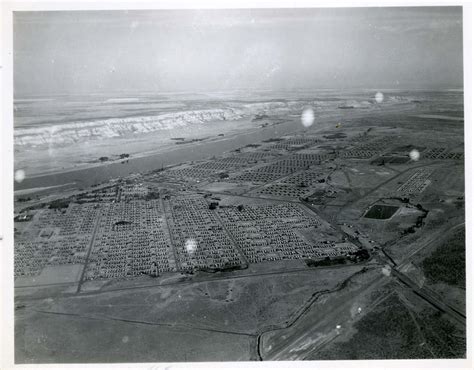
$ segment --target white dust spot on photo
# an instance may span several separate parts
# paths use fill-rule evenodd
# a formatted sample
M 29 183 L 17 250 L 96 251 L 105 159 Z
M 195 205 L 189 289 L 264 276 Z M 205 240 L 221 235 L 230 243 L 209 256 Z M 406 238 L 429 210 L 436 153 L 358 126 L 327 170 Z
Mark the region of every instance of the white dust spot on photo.
M 336 325 L 336 329 L 341 329 L 341 325 Z
M 391 270 L 390 266 L 387 265 L 383 267 L 382 270 L 382 274 L 386 276 L 390 276 L 391 274 Z
M 357 311 L 358 311 L 358 314 L 361 314 L 362 310 L 362 309 L 360 306 Z
M 420 154 L 418 150 L 416 149 L 412 149 L 414 150 L 410 151 L 409 155 L 411 160 L 416 161 L 418 161 L 420 157 Z
M 15 171 L 14 178 L 16 182 L 20 183 L 24 180 L 26 175 L 24 170 L 20 170 L 22 169 Z
M 192 254 L 193 253 L 194 253 L 197 247 L 197 244 L 195 240 L 193 239 L 187 239 L 184 247 L 187 252 Z
M 314 111 L 310 108 L 306 108 L 303 112 L 301 116 L 301 120 L 304 127 L 310 127 L 314 122 Z
M 124 343 L 127 343 L 129 341 L 129 337 L 128 336 L 124 336 L 122 339 L 123 344 Z
M 379 92 L 378 91 L 375 95 L 375 101 L 378 103 L 382 103 L 384 99 L 384 97 L 383 93 Z

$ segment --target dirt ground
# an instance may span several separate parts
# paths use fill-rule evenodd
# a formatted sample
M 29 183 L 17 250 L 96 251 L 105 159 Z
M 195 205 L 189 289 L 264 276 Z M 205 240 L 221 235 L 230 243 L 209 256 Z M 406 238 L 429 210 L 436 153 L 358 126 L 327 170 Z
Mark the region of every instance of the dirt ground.
M 215 332 L 192 330 L 167 326 L 139 324 L 110 319 L 108 320 L 85 318 L 78 316 L 48 314 L 30 311 L 24 315 L 17 312 L 17 322 L 15 330 L 16 363 L 104 363 L 127 362 L 219 361 L 237 361 L 249 359 L 251 337 Z

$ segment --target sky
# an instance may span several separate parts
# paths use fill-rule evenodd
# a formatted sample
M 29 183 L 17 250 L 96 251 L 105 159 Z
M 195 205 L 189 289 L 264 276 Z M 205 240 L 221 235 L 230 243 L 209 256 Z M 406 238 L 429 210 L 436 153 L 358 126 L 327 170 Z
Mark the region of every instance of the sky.
M 130 92 L 152 92 L 256 90 L 379 88 L 424 89 L 463 88 L 462 7 L 428 7 L 382 8 L 265 9 L 221 10 L 147 10 L 14 12 L 14 96 Z

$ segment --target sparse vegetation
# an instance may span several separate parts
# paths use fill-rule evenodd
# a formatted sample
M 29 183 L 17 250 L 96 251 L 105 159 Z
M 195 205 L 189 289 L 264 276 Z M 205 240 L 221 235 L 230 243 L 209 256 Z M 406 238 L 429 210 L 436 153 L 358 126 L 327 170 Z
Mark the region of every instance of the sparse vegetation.
M 351 253 L 346 256 L 340 256 L 332 258 L 326 256 L 324 259 L 320 260 L 309 259 L 305 259 L 305 262 L 308 267 L 314 267 L 331 266 L 345 264 L 349 262 L 360 262 L 366 260 L 370 258 L 369 252 L 365 249 L 360 249 L 355 252 Z
M 160 193 L 157 191 L 151 191 L 147 193 L 147 194 L 144 198 L 145 200 L 149 200 L 158 199 L 160 198 Z
M 239 270 L 246 268 L 247 266 L 238 265 L 226 263 L 223 267 L 214 267 L 216 268 L 208 267 L 201 267 L 197 268 L 197 270 L 210 273 L 223 272 L 227 272 Z
M 427 258 L 423 261 L 422 265 L 424 272 L 430 281 L 434 283 L 440 282 L 444 282 L 448 284 L 465 288 L 465 230 L 463 229 L 457 232 L 447 241 L 442 244 Z
M 347 262 L 345 257 L 340 256 L 342 257 L 329 258 L 331 257 L 325 257 L 324 259 L 320 260 L 306 259 L 305 262 L 308 267 L 313 267 L 330 266 L 344 264 Z
M 261 141 L 265 143 L 275 142 L 279 142 L 283 140 L 282 138 L 271 138 Z
M 55 200 L 50 203 L 49 208 L 52 209 L 61 209 L 68 208 L 70 201 L 67 199 L 58 199 L 60 200 Z
M 458 358 L 465 355 L 465 345 L 455 336 L 456 328 L 438 312 L 424 310 L 418 323 L 421 328 L 419 333 L 412 317 L 407 309 L 396 296 L 392 296 L 379 305 L 376 310 L 365 316 L 355 324 L 356 333 L 346 342 L 333 344 L 314 354 L 308 359 L 317 360 L 374 359 L 404 359 L 427 358 Z

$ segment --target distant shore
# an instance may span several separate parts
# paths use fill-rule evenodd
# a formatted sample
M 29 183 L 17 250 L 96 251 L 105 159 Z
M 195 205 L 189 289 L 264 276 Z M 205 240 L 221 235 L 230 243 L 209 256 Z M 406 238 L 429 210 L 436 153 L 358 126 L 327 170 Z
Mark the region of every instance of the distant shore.
M 311 127 L 306 129 L 301 123 L 298 115 L 292 113 L 270 117 L 266 126 L 260 121 L 254 122 L 251 117 L 236 121 L 226 121 L 210 122 L 205 125 L 183 128 L 177 131 L 169 132 L 162 136 L 155 134 L 133 136 L 122 139 L 113 138 L 106 141 L 91 142 L 80 146 L 80 150 L 85 151 L 89 157 L 78 163 L 77 158 L 82 158 L 83 152 L 75 152 L 71 148 L 53 150 L 51 158 L 49 151 L 43 152 L 41 157 L 29 152 L 18 164 L 15 160 L 15 169 L 22 168 L 20 163 L 26 163 L 32 169 L 40 169 L 42 165 L 46 168 L 36 171 L 26 171 L 26 178 L 22 183 L 15 183 L 15 191 L 56 186 L 73 183 L 80 187 L 86 187 L 131 174 L 148 171 L 193 160 L 201 160 L 267 139 L 291 133 L 307 131 L 313 133 L 325 130 L 335 124 L 370 114 L 376 114 L 383 108 L 384 113 L 388 110 L 404 111 L 413 109 L 414 103 L 389 103 L 382 106 L 374 106 L 374 109 L 335 109 L 316 112 L 316 123 Z M 110 152 L 120 153 L 125 152 L 131 155 L 125 160 L 99 161 L 100 156 L 106 156 Z M 187 139 L 186 144 L 176 145 L 176 137 Z M 194 138 L 207 138 L 203 140 L 191 140 Z

